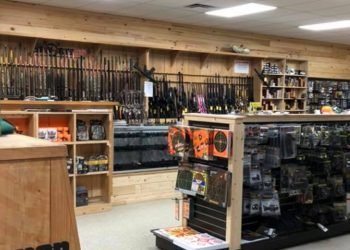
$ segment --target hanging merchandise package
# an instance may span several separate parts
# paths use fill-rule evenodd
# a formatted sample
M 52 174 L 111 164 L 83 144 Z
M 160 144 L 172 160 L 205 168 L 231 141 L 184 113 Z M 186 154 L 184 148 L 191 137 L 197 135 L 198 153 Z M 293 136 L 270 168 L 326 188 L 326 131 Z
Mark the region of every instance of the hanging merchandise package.
M 102 140 L 106 139 L 106 134 L 104 126 L 102 121 L 98 120 L 91 120 L 90 123 L 90 136 L 91 140 Z
M 185 157 L 186 145 L 186 128 L 181 126 L 171 126 L 169 127 L 168 136 L 168 153 L 173 156 Z
M 215 131 L 211 129 L 197 128 L 193 128 L 192 131 L 193 141 L 192 139 L 193 145 L 193 153 L 195 158 L 206 160 L 212 160 L 213 158 L 213 131 Z
M 89 140 L 89 137 L 88 128 L 85 121 L 79 120 L 77 120 L 77 133 L 76 137 L 77 141 L 85 141 Z
M 192 183 L 191 188 L 192 191 L 197 193 L 197 194 L 202 196 L 206 196 L 207 192 L 208 184 L 208 167 L 207 165 L 199 164 L 195 164 L 194 166 Z

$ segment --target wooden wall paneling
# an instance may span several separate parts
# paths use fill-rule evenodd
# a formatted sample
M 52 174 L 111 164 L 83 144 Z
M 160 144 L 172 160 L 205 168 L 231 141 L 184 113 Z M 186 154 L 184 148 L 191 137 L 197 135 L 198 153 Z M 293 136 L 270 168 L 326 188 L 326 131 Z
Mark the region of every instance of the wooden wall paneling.
M 292 57 L 299 58 L 315 51 L 323 56 L 322 49 L 310 50 L 310 46 L 317 46 L 339 53 L 328 53 L 332 57 L 344 57 L 349 54 L 347 46 L 337 46 L 337 49 L 332 49 L 332 45 L 326 43 L 305 41 L 298 39 L 289 39 L 273 36 L 257 35 L 249 33 L 237 32 L 215 29 L 198 27 L 187 25 L 173 24 L 157 21 L 153 21 L 141 19 L 115 16 L 63 9 L 58 10 L 57 8 L 32 6 L 27 4 L 19 4 L 3 1 L 4 15 L 1 16 L 2 27 L 0 28 L 3 33 L 16 34 L 24 36 L 49 36 L 55 39 L 67 40 L 73 37 L 85 43 L 94 37 L 92 36 L 98 34 L 92 42 L 140 46 L 154 48 L 161 48 L 203 52 L 212 52 L 221 51 L 223 47 L 227 48 L 233 44 L 243 44 L 252 49 L 252 54 L 262 56 L 277 56 L 283 54 Z M 62 31 L 68 31 L 64 36 Z M 44 30 L 48 32 L 36 33 Z M 24 16 L 28 19 L 19 18 Z M 36 11 L 31 11 L 34 7 Z M 75 36 L 72 31 L 76 31 Z
M 251 56 L 270 57 L 302 58 L 314 61 L 322 61 L 331 58 L 338 60 L 346 59 L 349 64 L 349 46 L 336 45 L 319 42 L 260 35 L 198 27 L 132 18 L 68 10 L 64 9 L 57 12 L 57 8 L 35 6 L 36 11 L 31 11 L 34 7 L 26 4 L 14 4 L 5 1 L 3 7 L 9 13 L 1 17 L 3 24 L 3 33 L 9 33 L 14 35 L 41 36 L 45 35 L 45 38 L 72 40 L 84 42 L 104 43 L 116 45 L 122 45 L 190 51 L 217 53 L 223 53 L 233 44 L 243 44 L 251 49 Z M 27 16 L 29 21 L 20 20 L 16 17 Z M 60 30 L 69 32 L 64 36 L 60 35 Z M 34 34 L 43 29 L 49 32 Z M 20 30 L 16 30 L 15 24 L 19 25 Z M 70 35 L 74 30 L 78 35 Z M 27 26 L 30 21 L 31 27 Z M 336 76 L 336 71 L 332 74 Z
M 180 52 L 176 50 L 172 51 L 170 51 L 170 66 L 172 67 L 174 64 Z
M 179 193 L 175 192 L 175 185 L 177 173 L 177 170 L 168 170 L 166 171 L 157 171 L 155 172 L 149 171 L 141 173 L 121 173 L 114 175 L 113 180 L 113 188 L 112 203 L 116 205 L 132 203 L 149 200 L 154 200 L 158 199 L 179 197 Z
M 206 66 L 209 57 L 210 55 L 211 54 L 204 53 L 202 54 L 200 54 L 200 66 L 199 66 L 202 71 L 203 68 L 205 64 Z
M 237 60 L 237 58 L 230 56 L 216 55 L 201 53 L 176 52 L 176 57 L 174 60 L 174 53 L 163 50 L 152 50 L 150 63 L 152 67 L 155 67 L 157 73 L 158 72 L 176 73 L 180 72 L 184 74 L 205 75 L 213 75 L 217 74 L 225 76 L 240 76 L 240 74 L 234 74 L 233 68 L 234 60 Z M 252 60 L 248 58 L 249 59 L 242 59 L 249 62 Z

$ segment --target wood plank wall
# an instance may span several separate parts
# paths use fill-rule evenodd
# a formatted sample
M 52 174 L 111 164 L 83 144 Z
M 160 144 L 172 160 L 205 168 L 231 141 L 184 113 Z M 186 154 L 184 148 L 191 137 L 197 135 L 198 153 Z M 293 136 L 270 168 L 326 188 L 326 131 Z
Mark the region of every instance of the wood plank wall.
M 175 191 L 175 186 L 177 174 L 177 169 L 173 170 L 155 171 L 150 171 L 138 173 L 120 173 L 113 176 L 113 186 L 112 205 L 123 205 L 136 202 L 152 200 L 163 199 L 179 198 L 181 196 L 179 192 Z
M 1 9 L 0 22 L 0 34 L 83 42 L 157 49 L 150 57 L 150 62 L 158 67 L 157 71 L 167 68 L 175 72 L 182 68 L 184 73 L 193 72 L 193 61 L 197 67 L 203 62 L 202 55 L 188 55 L 180 53 L 178 60 L 172 67 L 164 63 L 165 52 L 159 52 L 160 49 L 207 53 L 220 53 L 231 44 L 243 44 L 251 49 L 251 55 L 262 57 L 281 57 L 310 60 L 309 75 L 316 77 L 350 78 L 350 47 L 341 45 L 312 41 L 292 39 L 223 30 L 162 22 L 135 18 L 115 16 L 110 15 L 41 6 L 0 0 Z M 215 66 L 215 61 L 226 62 L 225 58 L 209 56 L 209 59 L 196 71 L 209 73 L 217 70 L 213 66 L 208 69 L 205 65 L 209 63 Z M 221 68 L 222 73 L 231 73 Z M 181 63 L 182 58 L 188 63 Z

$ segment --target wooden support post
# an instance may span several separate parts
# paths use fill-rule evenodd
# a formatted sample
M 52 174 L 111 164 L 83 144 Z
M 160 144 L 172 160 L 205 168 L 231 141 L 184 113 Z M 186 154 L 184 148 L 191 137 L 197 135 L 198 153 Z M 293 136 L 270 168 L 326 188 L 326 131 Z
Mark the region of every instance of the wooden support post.
M 145 65 L 147 69 L 150 67 L 150 49 L 144 49 L 140 54 L 140 66 L 143 68 Z M 145 116 L 143 117 L 147 118 L 148 117 L 147 113 L 148 114 L 149 107 L 148 103 L 148 99 L 146 96 L 144 99 L 144 106 Z M 144 82 L 146 79 L 145 77 L 141 77 L 141 91 L 144 92 Z
M 244 125 L 242 120 L 230 120 L 235 122 L 230 124 L 230 129 L 233 133 L 233 157 L 229 158 L 228 169 L 231 173 L 232 171 L 231 196 L 230 205 L 227 209 L 226 226 L 226 240 L 229 241 L 229 250 L 236 250 L 240 249 L 241 239 L 241 230 L 242 210 L 243 188 L 243 153 L 244 147 L 242 146 L 244 143 Z

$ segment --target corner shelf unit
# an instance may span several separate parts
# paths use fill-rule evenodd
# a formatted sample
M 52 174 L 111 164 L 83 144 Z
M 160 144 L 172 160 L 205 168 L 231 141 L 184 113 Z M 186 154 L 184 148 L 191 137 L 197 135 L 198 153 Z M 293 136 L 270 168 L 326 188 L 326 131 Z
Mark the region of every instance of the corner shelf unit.
M 308 62 L 303 60 L 267 58 L 260 61 L 260 65 L 256 65 L 262 70 L 265 68 L 264 65 L 269 64 L 274 67 L 279 73 L 270 74 L 265 72 L 264 75 L 265 81 L 268 82 L 269 86 L 262 85 L 261 80 L 256 78 L 255 80 L 260 83 L 260 87 L 256 90 L 261 94 L 256 94 L 256 101 L 261 102 L 262 110 L 267 111 L 281 112 L 304 113 L 307 111 L 307 82 Z M 304 74 L 299 74 L 301 70 Z
M 106 109 L 107 105 L 103 106 L 103 110 L 98 110 L 100 106 L 96 106 L 96 111 L 92 112 L 84 110 L 85 105 L 81 104 L 76 111 L 68 112 L 29 112 L 11 109 L 12 105 L 8 106 L 7 102 L 4 106 L 0 100 L 0 117 L 8 120 L 20 130 L 23 135 L 39 138 L 39 128 L 43 127 L 47 128 L 60 126 L 68 128 L 71 135 L 72 141 L 56 142 L 66 145 L 67 149 L 67 156 L 73 159 L 74 173 L 67 173 L 74 199 L 75 209 L 76 215 L 86 214 L 107 211 L 112 208 L 111 198 L 112 192 L 113 151 L 113 117 L 112 108 Z M 106 140 L 77 141 L 76 136 L 77 132 L 76 130 L 77 120 L 84 120 L 89 127 L 90 120 L 96 119 L 102 120 L 106 135 Z M 108 171 L 94 172 L 90 172 L 86 174 L 78 174 L 76 164 L 76 156 L 82 156 L 86 157 L 97 154 L 104 154 L 108 156 Z M 76 207 L 76 191 L 78 186 L 85 186 L 88 191 L 89 202 L 87 206 Z M 76 109 L 77 107 L 68 103 L 64 108 L 70 107 Z M 87 108 L 93 108 L 93 104 L 89 103 Z M 16 103 L 16 107 L 22 105 Z

